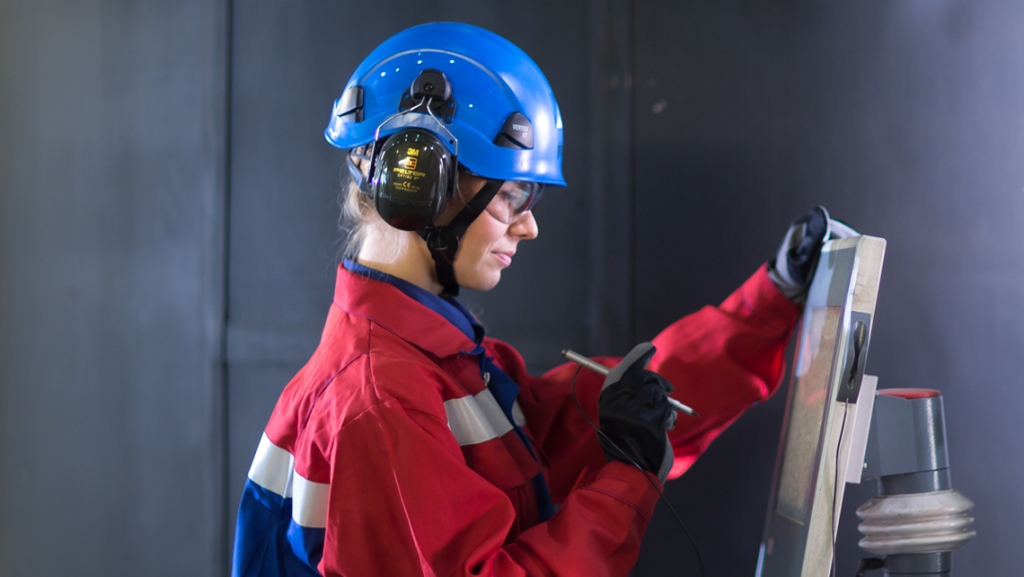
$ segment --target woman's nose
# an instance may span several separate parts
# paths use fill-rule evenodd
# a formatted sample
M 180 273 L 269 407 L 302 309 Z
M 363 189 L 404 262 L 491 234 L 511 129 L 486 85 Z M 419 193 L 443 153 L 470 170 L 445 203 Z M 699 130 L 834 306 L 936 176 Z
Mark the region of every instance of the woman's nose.
M 519 215 L 511 224 L 509 228 L 509 233 L 521 240 L 531 240 L 536 238 L 539 233 L 539 227 L 531 211 L 527 211 Z

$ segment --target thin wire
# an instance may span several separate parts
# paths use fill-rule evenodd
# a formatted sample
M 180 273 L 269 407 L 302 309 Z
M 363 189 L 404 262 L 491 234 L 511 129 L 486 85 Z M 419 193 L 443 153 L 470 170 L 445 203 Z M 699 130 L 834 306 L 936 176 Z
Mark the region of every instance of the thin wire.
M 450 139 L 449 142 L 454 144 L 454 155 L 458 157 L 459 144 L 457 138 L 432 111 L 430 106 L 434 97 L 430 97 L 427 103 L 426 110 L 427 113 L 439 126 L 443 130 L 447 133 Z
M 424 101 L 422 99 L 417 104 L 407 110 L 401 111 L 387 118 L 377 126 L 374 136 L 374 141 L 380 140 L 380 133 L 382 128 L 389 122 L 394 119 L 412 112 L 424 105 Z
M 848 401 L 844 401 L 844 410 L 842 423 L 839 435 L 835 461 L 835 476 L 833 489 L 831 526 L 832 536 L 832 561 L 831 576 L 835 577 L 837 573 L 836 546 L 838 528 L 835 524 L 838 489 L 840 480 L 839 479 L 840 457 L 843 438 L 848 412 Z
M 628 459 L 630 463 L 638 469 L 659 495 L 659 499 L 667 506 L 684 532 L 695 552 L 700 570 L 701 577 L 706 577 L 705 570 L 701 554 L 695 540 L 679 515 L 660 489 L 649 477 L 647 473 L 629 454 L 624 451 L 591 421 L 584 411 L 578 400 L 575 391 L 575 383 L 578 375 L 583 367 L 579 366 L 574 373 L 571 384 L 571 395 L 577 409 L 586 422 L 617 451 Z

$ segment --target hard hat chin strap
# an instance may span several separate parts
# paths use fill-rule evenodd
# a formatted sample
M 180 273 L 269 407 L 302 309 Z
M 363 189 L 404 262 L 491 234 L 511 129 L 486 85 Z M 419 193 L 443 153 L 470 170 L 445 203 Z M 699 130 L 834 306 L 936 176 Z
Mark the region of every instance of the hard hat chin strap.
M 503 184 L 503 181 L 488 179 L 482 188 L 453 219 L 447 226 L 433 226 L 416 231 L 426 242 L 435 266 L 437 279 L 442 288 L 441 296 L 458 296 L 460 288 L 454 272 L 454 261 L 459 248 L 461 239 L 470 225 L 486 208 Z

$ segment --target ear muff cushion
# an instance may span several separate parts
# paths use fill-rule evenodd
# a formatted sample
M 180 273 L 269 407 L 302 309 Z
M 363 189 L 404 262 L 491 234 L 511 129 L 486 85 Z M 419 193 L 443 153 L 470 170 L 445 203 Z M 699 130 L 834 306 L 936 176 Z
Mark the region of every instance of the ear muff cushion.
M 439 138 L 424 129 L 407 129 L 398 132 L 386 139 L 375 155 L 372 179 L 372 191 L 376 209 L 384 221 L 396 228 L 412 231 L 422 229 L 432 225 L 434 220 L 444 209 L 454 194 L 454 188 L 456 167 L 455 159 Z

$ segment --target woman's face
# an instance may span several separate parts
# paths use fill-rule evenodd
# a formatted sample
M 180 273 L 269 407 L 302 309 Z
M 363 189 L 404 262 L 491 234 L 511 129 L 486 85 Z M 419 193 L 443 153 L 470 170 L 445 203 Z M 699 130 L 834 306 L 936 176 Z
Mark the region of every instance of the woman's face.
M 468 289 L 484 291 L 489 290 L 498 284 L 502 270 L 511 265 L 519 242 L 536 238 L 538 234 L 538 226 L 530 210 L 517 215 L 507 224 L 493 215 L 503 213 L 488 208 L 468 228 L 462 239 L 454 263 L 455 276 L 460 286 Z M 460 189 L 469 199 L 480 190 L 486 181 L 482 179 L 464 175 L 460 180 Z M 491 204 L 501 203 L 507 195 L 506 187 L 515 186 L 511 183 L 507 183 L 497 194 Z

